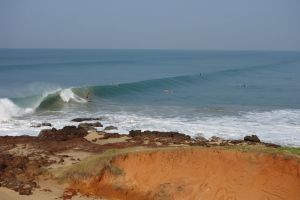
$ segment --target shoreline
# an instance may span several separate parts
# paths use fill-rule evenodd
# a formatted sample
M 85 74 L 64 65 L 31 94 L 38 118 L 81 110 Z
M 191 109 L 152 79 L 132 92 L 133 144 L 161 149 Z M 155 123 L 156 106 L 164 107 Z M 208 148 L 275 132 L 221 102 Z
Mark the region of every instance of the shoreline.
M 200 161 L 204 156 L 211 160 L 209 166 L 227 165 L 215 155 L 219 155 L 235 163 L 237 171 L 236 175 L 228 166 L 228 172 L 233 176 L 240 176 L 244 173 L 242 167 L 238 173 L 239 165 L 249 168 L 251 173 L 258 173 L 251 171 L 253 167 L 258 168 L 258 172 L 271 169 L 275 173 L 284 170 L 284 173 L 279 173 L 282 178 L 289 177 L 290 182 L 286 184 L 291 188 L 300 187 L 300 148 L 288 147 L 263 142 L 255 135 L 247 136 L 242 140 L 225 140 L 215 136 L 209 139 L 200 136 L 192 138 L 185 134 L 174 132 L 148 131 L 132 130 L 127 134 L 109 133 L 95 129 L 102 126 L 100 118 L 77 118 L 72 121 L 79 122 L 78 126 L 67 126 L 58 130 L 54 128 L 43 129 L 38 136 L 0 136 L 0 195 L 5 199 L 52 199 L 56 198 L 69 199 L 90 199 L 103 197 L 110 199 L 165 199 L 180 199 L 179 195 L 186 194 L 193 188 L 192 173 L 201 181 L 203 181 L 202 171 L 208 170 L 204 168 L 199 171 L 196 166 L 201 165 Z M 151 175 L 159 177 L 169 176 L 164 180 L 171 182 L 166 186 L 162 186 L 157 182 L 147 183 L 139 186 L 130 184 L 136 180 L 132 177 L 138 177 L 142 179 Z M 203 194 L 206 199 L 213 199 L 213 196 L 198 189 L 194 188 L 190 199 L 196 199 L 197 194 Z M 297 193 L 286 188 L 278 182 L 276 187 L 283 187 L 290 192 L 279 194 L 284 196 L 289 195 L 289 199 L 293 199 Z M 221 183 L 207 183 L 212 185 L 212 190 L 223 187 L 227 187 L 227 182 L 220 179 Z M 150 168 L 138 160 L 148 161 L 152 164 L 151 160 L 161 159 Z M 156 168 L 160 168 L 160 163 L 165 166 L 166 173 L 158 173 Z M 270 196 L 261 192 L 256 188 L 256 194 L 258 198 Z M 117 127 L 109 126 L 104 130 L 118 132 Z M 183 178 L 186 182 L 186 186 L 181 186 L 176 183 Z M 283 168 L 286 162 L 292 169 L 290 173 Z M 268 182 L 272 176 L 258 176 Z M 150 198 L 146 197 L 147 191 L 155 191 Z M 195 169 L 184 174 L 183 170 L 190 167 Z M 132 176 L 134 168 L 144 166 Z M 137 172 L 144 173 L 144 169 L 150 174 L 143 176 Z M 265 164 L 272 161 L 277 168 Z M 247 194 L 234 191 L 237 196 Z M 259 163 L 253 164 L 252 159 L 258 159 Z M 135 161 L 127 161 L 132 155 Z M 175 172 L 172 165 L 181 170 Z M 230 196 L 232 191 L 223 193 Z M 182 173 L 180 177 L 175 175 L 178 172 Z M 178 187 L 183 188 L 179 191 L 174 189 Z M 213 170 L 209 170 L 205 173 L 213 173 Z M 130 187 L 135 192 L 130 194 Z M 103 182 L 95 182 L 100 178 Z M 41 124 L 43 127 L 50 124 Z M 187 158 L 188 161 L 179 161 Z M 102 188 L 99 193 L 100 184 Z M 171 158 L 172 163 L 168 163 Z

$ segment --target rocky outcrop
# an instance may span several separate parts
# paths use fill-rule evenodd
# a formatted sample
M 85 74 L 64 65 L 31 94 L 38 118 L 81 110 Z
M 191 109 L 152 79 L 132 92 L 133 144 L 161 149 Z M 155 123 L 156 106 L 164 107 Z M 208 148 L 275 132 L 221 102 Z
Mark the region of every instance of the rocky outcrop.
M 179 144 L 186 144 L 192 141 L 191 136 L 176 132 L 171 132 L 151 131 L 146 131 L 136 130 L 132 130 L 129 132 L 129 136 L 132 137 L 132 141 L 133 140 L 140 143 L 145 143 L 146 140 L 149 146 L 150 145 L 160 145 Z
M 43 172 L 41 168 L 42 165 L 47 165 L 48 161 L 45 159 L 32 160 L 27 157 L 23 156 L 19 156 L 7 154 L 0 154 L 0 187 L 6 187 L 13 190 L 17 192 L 21 195 L 29 195 L 33 192 L 31 191 L 38 186 L 37 181 L 36 183 L 35 178 Z
M 147 130 L 142 132 L 141 130 L 132 130 L 129 132 L 129 136 L 132 137 L 155 137 L 159 138 L 161 137 L 172 138 L 176 138 L 184 140 L 189 140 L 192 138 L 188 135 L 182 134 L 183 133 L 173 132 L 169 132 L 153 131 L 149 131 Z
M 104 131 L 115 130 L 119 129 L 118 128 L 114 126 L 106 126 L 104 129 Z
M 257 137 L 259 136 L 253 135 L 249 136 L 245 136 L 244 138 L 244 141 L 252 142 L 259 143 L 260 141 L 261 140 Z
M 95 130 L 96 127 L 103 127 L 103 126 L 100 122 L 96 122 L 94 123 L 80 123 L 78 126 L 79 128 L 83 128 L 87 130 Z
M 94 121 L 101 120 L 101 118 L 75 118 L 70 121 L 75 122 L 91 121 Z
M 52 140 L 63 141 L 68 140 L 74 138 L 80 138 L 84 137 L 88 134 L 87 130 L 81 127 L 71 126 L 66 126 L 62 129 L 60 129 L 58 130 L 54 128 L 50 129 L 45 129 L 43 130 L 39 133 L 38 138 L 43 139 Z

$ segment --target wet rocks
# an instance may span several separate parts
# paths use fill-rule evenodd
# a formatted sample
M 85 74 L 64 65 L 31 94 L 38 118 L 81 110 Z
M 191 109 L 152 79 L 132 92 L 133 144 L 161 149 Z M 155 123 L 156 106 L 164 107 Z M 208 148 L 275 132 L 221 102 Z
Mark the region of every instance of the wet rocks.
M 66 126 L 62 129 L 60 129 L 58 130 L 54 128 L 50 129 L 45 129 L 40 132 L 38 136 L 39 139 L 48 139 L 52 140 L 63 141 L 68 140 L 74 138 L 79 138 L 84 137 L 88 134 L 87 130 L 81 127 L 71 126 Z
M 216 136 L 212 136 L 210 139 L 211 142 L 215 142 L 220 143 L 224 141 L 222 138 Z
M 94 121 L 101 120 L 101 118 L 75 118 L 70 121 L 75 122 L 91 121 Z
M 95 130 L 95 127 L 103 127 L 103 126 L 100 122 L 96 122 L 94 123 L 80 123 L 78 126 L 78 128 L 82 128 L 88 130 Z
M 202 141 L 207 142 L 208 140 L 201 134 L 197 134 L 194 138 L 195 141 Z
M 118 128 L 114 126 L 108 126 L 104 128 L 104 131 L 115 130 L 119 129 Z
M 261 140 L 257 137 L 259 136 L 253 135 L 249 136 L 245 136 L 244 138 L 244 141 L 252 142 L 259 143 L 260 141 Z
M 32 124 L 31 127 L 35 127 L 36 128 L 47 126 L 51 127 L 53 125 L 51 123 L 43 122 L 45 123 Z

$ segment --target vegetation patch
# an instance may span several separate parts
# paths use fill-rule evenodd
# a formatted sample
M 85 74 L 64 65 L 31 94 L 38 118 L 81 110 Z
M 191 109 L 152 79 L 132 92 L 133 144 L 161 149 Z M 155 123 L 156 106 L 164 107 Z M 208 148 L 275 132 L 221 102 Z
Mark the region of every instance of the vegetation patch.
M 300 148 L 298 147 L 280 147 L 276 148 L 272 147 L 268 147 L 262 144 L 258 144 L 256 145 L 239 145 L 225 146 L 221 147 L 222 149 L 235 150 L 236 150 L 244 152 L 255 152 L 272 153 L 276 153 L 280 154 L 293 155 L 300 156 Z
M 123 170 L 116 166 L 111 163 L 112 160 L 115 156 L 132 152 L 136 152 L 144 149 L 138 148 L 129 148 L 127 149 L 111 149 L 104 152 L 98 155 L 89 156 L 88 158 L 82 160 L 78 163 L 57 172 L 56 177 L 57 177 L 59 181 L 64 182 L 88 179 L 88 178 L 99 175 L 104 168 L 108 168 L 111 172 L 112 174 L 117 175 L 121 175 L 124 173 Z
M 281 147 L 277 148 L 277 151 L 283 153 L 289 154 L 300 155 L 300 148 L 298 147 Z

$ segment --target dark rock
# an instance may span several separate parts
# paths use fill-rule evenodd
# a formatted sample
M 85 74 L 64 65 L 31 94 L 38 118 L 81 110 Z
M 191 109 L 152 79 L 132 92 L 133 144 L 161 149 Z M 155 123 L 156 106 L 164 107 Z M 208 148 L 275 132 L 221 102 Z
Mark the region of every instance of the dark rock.
M 0 162 L 2 169 L 0 172 L 0 183 L 1 187 L 5 187 L 13 190 L 17 192 L 22 195 L 30 195 L 33 188 L 39 187 L 35 181 L 34 181 L 36 177 L 40 175 L 42 172 L 41 164 L 44 162 L 43 159 L 32 160 L 25 156 L 19 156 L 7 154 L 3 154 L 2 155 L 0 151 Z
M 203 136 L 201 135 L 203 134 L 198 134 L 193 138 L 197 141 L 209 141 Z
M 101 139 L 115 138 L 119 138 L 123 136 L 118 133 L 105 133 L 103 138 Z
M 0 173 L 5 170 L 5 169 L 7 166 L 5 163 L 1 162 L 1 159 L 0 161 Z
M 114 126 L 108 126 L 106 127 L 105 127 L 104 131 L 111 130 L 117 130 L 118 128 Z
M 51 128 L 52 124 L 50 123 L 43 123 L 40 125 L 45 126 L 50 126 Z
M 177 141 L 179 140 L 181 141 L 186 140 L 190 141 L 191 139 L 192 138 L 188 135 L 182 134 L 183 133 L 173 132 L 169 132 L 151 131 L 146 131 L 142 132 L 141 130 L 132 130 L 129 132 L 129 136 L 134 138 L 136 137 L 149 138 L 167 138 L 174 141 L 177 140 Z
M 32 186 L 29 184 L 24 184 L 26 185 L 21 185 L 23 186 L 19 187 L 19 191 L 18 189 L 20 195 L 28 195 L 32 194 Z
M 221 138 L 216 136 L 212 136 L 210 139 L 211 142 L 221 142 L 224 140 Z
M 79 122 L 88 121 L 92 121 L 101 120 L 101 118 L 75 118 L 70 121 L 75 122 Z
M 40 127 L 47 126 L 51 127 L 53 125 L 51 123 L 43 122 L 45 123 L 40 123 L 31 125 L 31 127 L 36 127 L 36 128 Z
M 45 129 L 40 132 L 38 136 L 38 138 L 43 139 L 47 139 L 61 141 L 70 140 L 68 139 L 84 137 L 88 134 L 87 130 L 81 127 L 71 126 L 66 126 L 62 129 L 58 130 L 54 128 L 50 129 Z
M 244 142 L 244 140 L 230 140 L 229 143 L 232 144 L 237 145 L 235 144 L 240 144 Z
M 103 126 L 100 122 L 96 122 L 94 123 L 80 123 L 78 126 L 78 127 L 86 129 L 86 130 L 95 129 L 94 127 L 103 127 Z
M 244 137 L 244 141 L 254 142 L 259 143 L 260 141 L 260 140 L 256 135 L 252 135 L 250 136 L 246 136 Z
M 281 147 L 281 145 L 270 143 L 262 143 L 267 147 L 277 148 Z

